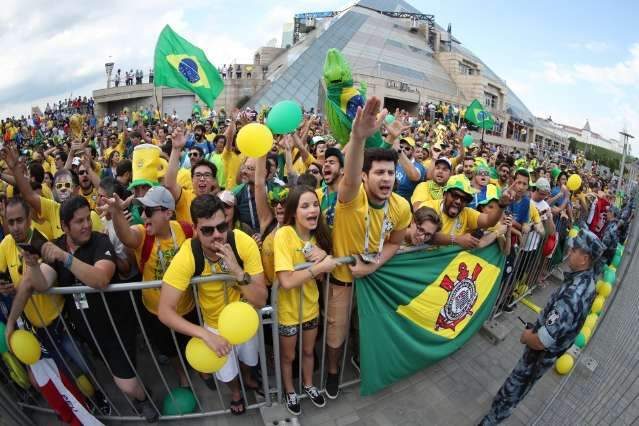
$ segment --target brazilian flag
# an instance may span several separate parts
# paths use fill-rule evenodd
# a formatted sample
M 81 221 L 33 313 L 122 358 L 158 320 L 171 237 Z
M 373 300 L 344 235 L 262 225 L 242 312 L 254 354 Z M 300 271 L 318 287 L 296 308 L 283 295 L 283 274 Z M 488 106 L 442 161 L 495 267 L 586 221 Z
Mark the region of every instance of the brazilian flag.
M 475 98 L 466 110 L 464 118 L 468 121 L 476 125 L 477 127 L 488 130 L 492 130 L 494 126 L 494 120 L 491 114 L 487 111 L 485 111 L 479 101 Z
M 155 49 L 154 71 L 155 75 L 154 85 L 187 90 L 197 94 L 201 100 L 209 106 L 213 107 L 214 102 L 225 86 L 215 66 L 208 61 L 204 52 L 199 48 L 193 45 L 173 31 L 170 26 L 166 25 L 160 34 Z
M 374 274 L 356 280 L 357 303 L 359 316 L 360 338 L 361 395 L 370 395 L 450 355 L 461 347 L 478 331 L 489 315 L 499 294 L 499 286 L 505 259 L 496 243 L 487 247 L 470 251 L 462 251 L 457 247 L 446 247 L 397 255 L 392 258 Z

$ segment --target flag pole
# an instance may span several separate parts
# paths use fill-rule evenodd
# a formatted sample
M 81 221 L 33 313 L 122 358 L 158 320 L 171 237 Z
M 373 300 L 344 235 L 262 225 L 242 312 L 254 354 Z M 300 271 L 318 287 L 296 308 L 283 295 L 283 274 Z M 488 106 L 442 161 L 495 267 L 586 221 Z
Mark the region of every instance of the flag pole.
M 484 141 L 485 123 L 485 114 L 486 113 L 482 114 L 482 126 L 481 143 L 481 144 L 483 148 Z
M 156 87 L 154 83 L 154 97 L 156 101 L 156 109 L 158 110 L 160 117 L 160 122 L 162 121 L 163 113 L 159 102 L 157 96 L 157 85 Z

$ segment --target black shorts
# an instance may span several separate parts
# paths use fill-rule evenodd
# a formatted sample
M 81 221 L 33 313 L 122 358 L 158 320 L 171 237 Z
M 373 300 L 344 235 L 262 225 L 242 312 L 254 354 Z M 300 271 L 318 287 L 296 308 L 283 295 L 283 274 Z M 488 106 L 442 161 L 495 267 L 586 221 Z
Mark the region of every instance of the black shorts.
M 144 328 L 151 345 L 161 354 L 171 358 L 177 356 L 178 352 L 170 329 L 160 321 L 158 317 L 142 306 L 140 312 Z M 180 350 L 183 354 L 190 337 L 177 332 L 174 333 Z M 195 324 L 200 324 L 197 315 L 197 310 L 193 309 L 190 313 L 183 315 L 185 319 Z

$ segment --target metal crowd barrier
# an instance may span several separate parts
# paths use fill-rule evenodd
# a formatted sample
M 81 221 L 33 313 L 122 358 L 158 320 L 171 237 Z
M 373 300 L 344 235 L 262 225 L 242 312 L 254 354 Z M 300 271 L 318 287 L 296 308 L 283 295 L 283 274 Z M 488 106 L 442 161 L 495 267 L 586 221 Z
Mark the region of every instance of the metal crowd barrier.
M 230 413 L 230 409 L 226 406 L 222 388 L 215 378 L 218 403 L 207 393 L 212 391 L 205 387 L 203 392 L 200 386 L 195 386 L 174 332 L 170 331 L 177 351 L 179 364 L 195 397 L 197 412 L 180 415 L 161 415 L 160 398 L 171 395 L 171 381 L 167 376 L 171 369 L 163 368 L 144 327 L 139 304 L 134 292 L 144 289 L 161 287 L 161 281 L 147 281 L 112 285 L 101 291 L 86 286 L 58 287 L 51 288 L 47 293 L 52 294 L 100 293 L 106 309 L 109 323 L 115 332 L 121 349 L 127 354 L 113 315 L 104 293 L 128 291 L 133 308 L 133 314 L 140 330 L 144 353 L 138 355 L 136 366 L 127 355 L 127 360 L 161 420 L 173 420 L 214 416 Z M 279 285 L 276 279 L 270 290 L 272 304 L 258 310 L 259 373 L 262 384 L 263 399 L 255 395 L 255 402 L 250 404 L 241 371 L 238 367 L 242 394 L 248 411 L 270 406 L 283 400 L 277 307 Z M 501 293 L 490 317 L 500 316 L 504 306 L 516 303 L 535 289 L 539 282 L 539 277 L 548 272 L 549 260 L 543 257 L 542 251 L 545 240 L 540 238 L 535 250 L 525 251 L 531 235 L 531 231 L 516 250 L 512 273 L 503 275 Z M 144 421 L 133 403 L 113 382 L 110 365 L 101 348 L 99 336 L 95 335 L 84 312 L 80 311 L 91 336 L 92 341 L 105 368 L 84 368 L 84 372 L 97 391 L 101 392 L 113 408 L 113 415 L 104 416 L 99 413 L 98 403 L 93 396 L 86 401 L 97 419 L 115 421 Z M 319 362 L 319 372 L 314 372 L 320 389 L 325 389 L 326 365 L 327 316 L 326 311 L 329 295 L 329 273 L 324 280 L 318 280 L 320 295 L 320 309 L 322 333 L 315 346 L 320 351 Z M 34 389 L 23 390 L 16 385 L 1 367 L 0 381 L 10 384 L 9 392 L 20 407 L 47 413 L 55 413 Z M 340 389 L 359 383 L 359 375 L 350 373 L 346 376 L 348 354 L 353 352 L 351 334 L 354 293 L 354 287 L 348 304 L 348 320 L 339 369 Z M 297 394 L 304 399 L 302 365 L 303 331 L 302 333 L 304 292 L 301 286 L 299 303 L 298 364 Z M 62 363 L 65 371 L 75 382 L 80 374 L 75 374 L 84 366 L 71 366 L 68 357 L 56 343 L 48 328 L 43 329 Z M 88 357 L 72 331 L 71 327 L 60 312 L 58 318 L 75 351 L 83 356 L 86 364 L 90 365 L 92 360 Z M 216 281 L 224 281 L 225 301 L 228 301 L 227 281 L 235 280 L 224 273 L 192 279 L 192 284 Z M 191 285 L 200 326 L 203 322 L 198 297 L 198 285 Z M 265 326 L 271 326 L 272 347 L 265 345 Z M 419 246 L 402 249 L 397 253 L 404 253 L 422 250 L 428 246 Z M 337 259 L 339 263 L 354 263 L 354 258 L 350 256 Z M 138 371 L 141 366 L 150 367 L 154 370 L 153 374 Z M 312 263 L 296 265 L 295 270 L 307 269 Z M 523 281 L 527 283 L 513 298 L 512 294 Z M 233 354 L 239 367 L 240 363 L 234 348 Z M 273 367 L 269 368 L 269 359 L 273 360 Z M 157 376 L 159 382 L 150 383 Z M 35 306 L 38 315 L 43 318 Z
M 532 229 L 522 236 L 522 242 L 512 247 L 509 262 L 512 266 L 512 273 L 503 273 L 498 299 L 489 317 L 491 319 L 496 319 L 503 313 L 505 308 L 512 307 L 537 289 L 549 276 L 554 265 L 551 263 L 552 259 L 560 244 L 564 243 L 563 236 L 568 226 L 567 221 L 559 216 L 554 220 L 556 230 L 555 231 L 557 238 L 555 247 L 549 255 L 544 256 L 543 250 L 549 235 L 542 236 Z

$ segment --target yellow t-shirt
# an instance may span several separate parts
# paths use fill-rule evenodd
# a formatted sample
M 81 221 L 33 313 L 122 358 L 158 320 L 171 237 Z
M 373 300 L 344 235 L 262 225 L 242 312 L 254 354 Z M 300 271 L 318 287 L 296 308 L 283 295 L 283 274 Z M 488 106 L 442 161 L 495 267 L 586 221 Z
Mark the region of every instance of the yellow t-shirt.
M 50 239 L 56 239 L 63 235 L 64 233 L 61 226 L 60 215 L 60 203 L 40 196 L 40 207 L 41 211 L 39 219 L 43 219 L 49 222 L 51 229 L 51 238 L 45 234 Z M 91 210 L 92 231 L 103 232 L 104 226 L 99 216 L 95 211 Z
M 147 281 L 162 280 L 165 272 L 173 260 L 180 247 L 187 238 L 179 222 L 175 221 L 171 221 L 170 226 L 172 230 L 172 235 L 175 236 L 175 245 L 172 237 L 163 239 L 155 238 L 154 245 L 146 262 L 142 274 L 142 280 Z M 160 296 L 160 288 L 142 289 L 142 300 L 147 310 L 157 316 Z M 184 315 L 190 312 L 194 307 L 194 302 L 192 292 L 184 292 L 177 306 L 177 314 Z M 135 249 L 136 262 L 140 264 L 143 246 L 146 235 L 146 228 L 142 225 L 136 225 L 135 228 L 142 236 L 141 245 Z
M 184 189 L 192 190 L 193 188 L 192 179 L 190 169 L 180 168 L 177 175 L 177 183 Z
M 348 203 L 341 203 L 338 198 L 336 206 L 334 224 L 332 234 L 334 256 L 339 257 L 364 253 L 364 247 L 366 224 L 366 216 L 370 213 L 369 253 L 376 253 L 378 249 L 384 212 L 383 208 L 377 208 L 369 205 L 365 189 L 361 184 L 358 195 Z M 393 230 L 385 233 L 385 241 L 389 238 L 391 231 L 406 229 L 411 223 L 411 213 L 409 204 L 405 199 L 394 192 L 388 201 L 388 218 Z M 337 279 L 344 282 L 353 282 L 353 277 L 347 265 L 340 265 L 333 271 L 333 276 Z
M 305 173 L 308 168 L 312 163 L 317 162 L 313 155 L 309 154 L 305 161 L 303 160 L 301 154 L 300 154 L 293 164 L 293 170 L 299 175 Z M 294 159 L 297 154 L 296 149 L 292 153 Z
M 237 175 L 240 168 L 241 163 L 244 157 L 244 154 L 236 154 L 229 149 L 225 149 L 222 154 L 222 158 L 224 169 L 226 172 L 226 180 L 224 188 L 229 189 L 233 189 L 236 185 Z
M 273 283 L 275 276 L 274 251 L 274 238 L 276 230 L 271 231 L 262 242 L 261 253 L 261 258 L 265 276 L 268 287 Z
M 81 189 L 80 191 L 80 195 L 84 198 L 86 199 L 90 206 L 91 210 L 95 210 L 96 205 L 98 197 L 98 193 L 96 188 L 92 187 L 91 191 L 87 194 L 85 194 Z
M 181 291 L 185 292 L 188 288 L 195 272 L 195 263 L 190 240 L 186 240 L 172 261 L 164 275 L 163 282 Z M 217 329 L 219 316 L 225 305 L 224 288 L 224 281 L 213 281 L 199 284 L 198 291 L 198 298 L 205 323 L 210 327 Z M 263 272 L 257 243 L 248 235 L 238 230 L 234 230 L 235 241 L 238 252 L 244 264 L 244 271 L 253 276 Z M 228 303 L 239 301 L 242 293 L 232 281 L 227 283 Z M 202 276 L 222 273 L 218 262 L 213 264 L 205 259 Z
M 53 194 L 52 191 L 46 183 L 42 183 L 41 196 L 48 199 L 53 200 L 54 200 Z M 6 194 L 7 198 L 13 198 L 14 194 L 14 186 L 12 185 L 7 184 L 6 190 Z
M 61 295 L 47 295 L 34 293 L 27 302 L 24 309 L 24 313 L 29 321 L 36 327 L 45 327 L 58 317 L 64 306 L 64 297 Z M 26 266 L 13 237 L 9 234 L 4 238 L 0 244 L 0 271 L 4 272 L 8 271 L 12 282 L 17 289 L 20 286 L 22 281 L 22 274 L 26 270 Z
M 436 185 L 434 181 L 430 180 L 421 183 L 416 186 L 411 199 L 411 204 L 415 206 L 415 203 L 419 202 L 421 208 L 421 203 L 435 199 L 436 200 L 441 200 L 443 197 L 443 187 L 441 187 L 441 195 L 434 198 L 431 192 L 431 188 Z
M 294 271 L 294 266 L 306 261 L 302 251 L 305 243 L 297 234 L 295 230 L 292 226 L 285 226 L 276 231 L 274 239 L 275 255 L 275 272 L 286 271 Z M 299 314 L 300 288 L 284 289 L 281 285 L 278 289 L 278 323 L 287 326 L 299 324 Z M 319 316 L 319 293 L 317 285 L 314 279 L 310 279 L 303 284 L 303 293 L 304 297 L 302 307 L 302 317 L 303 322 L 307 322 Z M 316 242 L 313 237 L 310 242 L 315 246 Z
M 176 204 L 175 211 L 177 220 L 189 223 L 193 223 L 192 222 L 190 211 L 190 207 L 192 202 L 196 197 L 192 190 L 182 189 L 180 197 Z
M 458 214 L 457 218 L 452 218 L 442 212 L 443 200 L 431 200 L 423 203 L 422 206 L 432 207 L 439 214 L 442 224 L 441 232 L 448 235 L 450 234 L 454 226 L 455 228 L 453 235 L 462 235 L 475 229 L 478 228 L 478 219 L 480 215 L 478 211 L 468 207 L 466 207 Z

